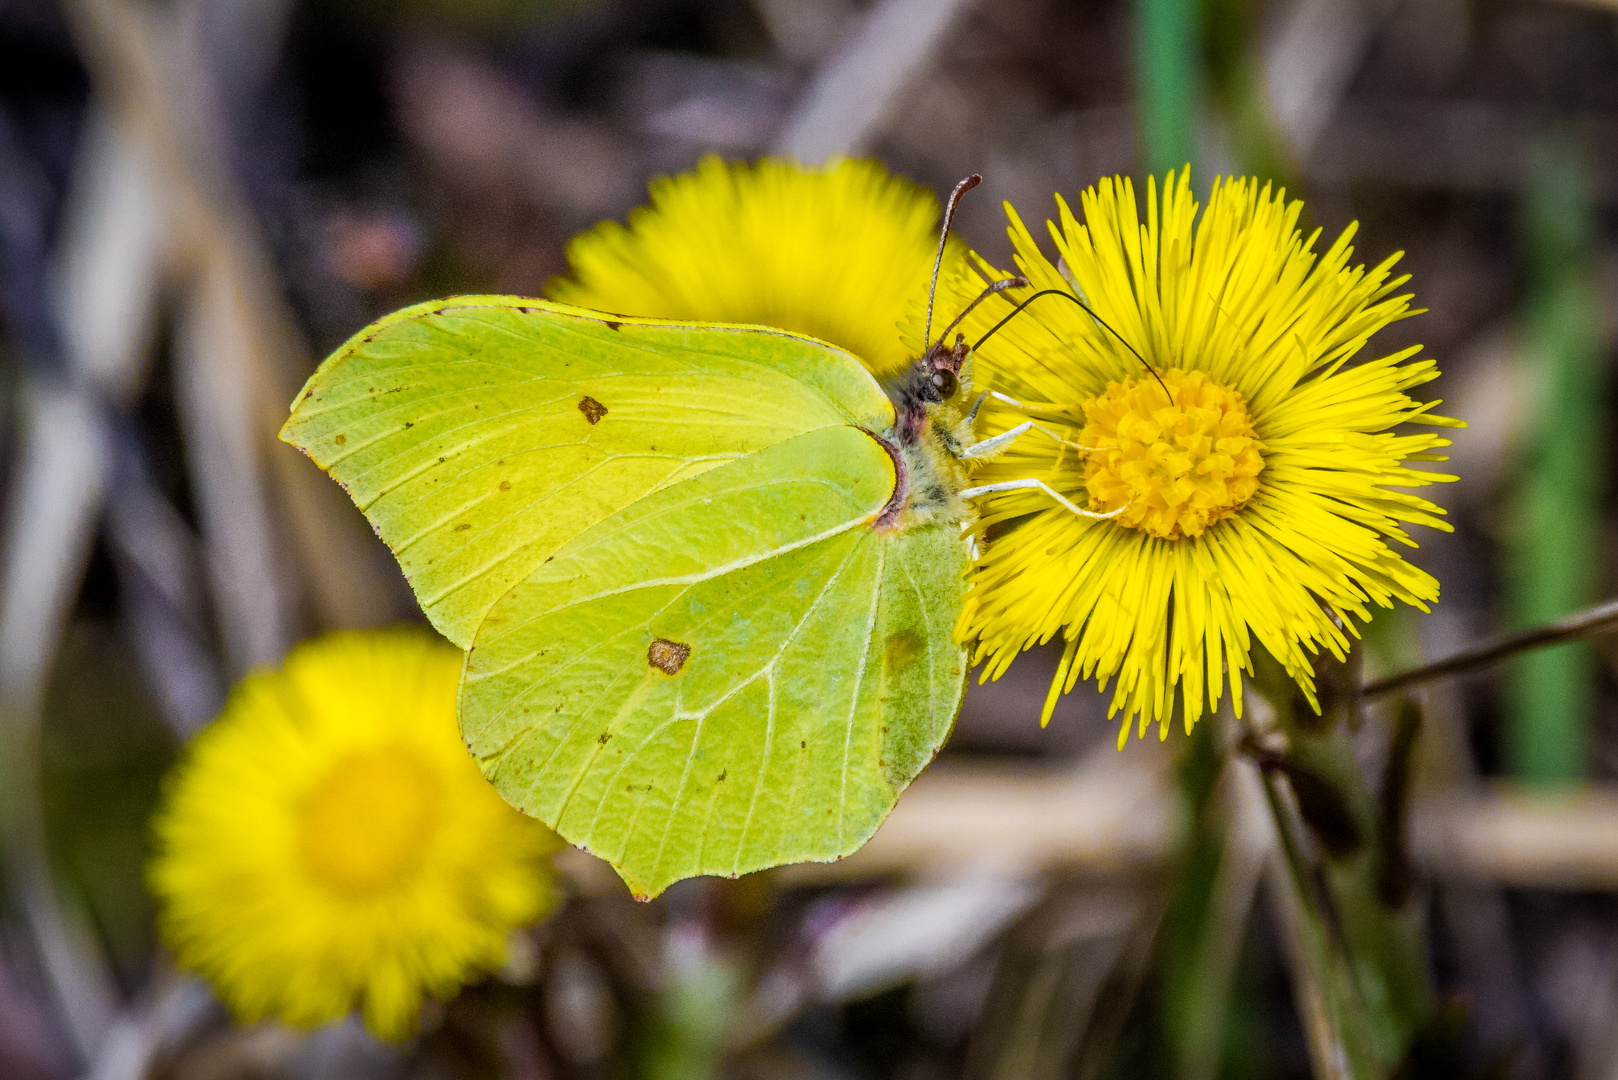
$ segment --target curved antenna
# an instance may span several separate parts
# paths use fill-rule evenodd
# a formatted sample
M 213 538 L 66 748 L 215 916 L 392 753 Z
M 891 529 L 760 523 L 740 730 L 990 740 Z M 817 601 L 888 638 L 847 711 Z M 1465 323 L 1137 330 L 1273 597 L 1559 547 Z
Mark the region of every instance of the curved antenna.
M 982 336 L 972 347 L 974 353 L 991 337 L 1032 302 L 1044 296 L 1053 295 L 1065 297 L 1085 311 L 1100 325 L 1109 332 L 1132 353 L 1153 376 L 1163 389 L 1171 404 L 1176 404 L 1171 393 L 1157 371 L 1127 340 L 1081 300 L 1066 290 L 1058 289 L 1044 289 L 1019 302 L 1015 308 Z
M 937 344 L 942 344 L 953 330 L 979 305 L 990 297 L 1008 289 L 1026 287 L 1030 284 L 1027 278 L 1018 276 L 997 281 L 990 284 L 968 305 L 956 317 L 941 333 Z
M 982 180 L 981 175 L 974 173 L 958 183 L 952 191 L 946 205 L 935 262 L 931 278 L 923 345 L 931 347 L 931 329 L 937 280 L 951 225 L 959 202 L 964 193 L 979 185 Z

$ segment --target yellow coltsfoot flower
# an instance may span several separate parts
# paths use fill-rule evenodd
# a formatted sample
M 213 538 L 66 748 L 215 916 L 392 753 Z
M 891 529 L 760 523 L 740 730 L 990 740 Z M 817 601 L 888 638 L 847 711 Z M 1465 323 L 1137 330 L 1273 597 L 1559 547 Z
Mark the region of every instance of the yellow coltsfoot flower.
M 630 212 L 627 225 L 607 221 L 576 237 L 567 249 L 571 273 L 547 283 L 546 297 L 582 307 L 637 316 L 767 325 L 820 338 L 854 353 L 879 378 L 899 372 L 915 358 L 900 339 L 897 327 L 914 301 L 925 299 L 938 241 L 939 202 L 930 192 L 868 160 L 836 159 L 819 168 L 778 159 L 734 164 L 709 155 L 694 170 L 650 183 L 650 204 Z M 946 271 L 958 265 L 965 247 L 952 239 L 945 258 Z
M 1078 508 L 1107 518 L 1079 516 L 1040 490 L 1002 490 L 980 501 L 979 557 L 958 633 L 975 644 L 984 679 L 999 677 L 1020 651 L 1061 634 L 1067 644 L 1043 714 L 1081 678 L 1115 683 L 1111 711 L 1123 713 L 1120 746 L 1135 721 L 1159 720 L 1164 735 L 1178 698 L 1187 728 L 1221 699 L 1229 669 L 1236 710 L 1255 641 L 1277 657 L 1313 701 L 1311 656 L 1323 649 L 1341 658 L 1372 604 L 1424 606 L 1438 596 L 1438 582 L 1402 559 L 1392 545 L 1415 546 L 1402 527 L 1412 523 L 1447 529 L 1438 506 L 1401 489 L 1455 478 L 1409 468 L 1449 442 L 1435 433 L 1395 433 L 1401 425 L 1459 426 L 1406 393 L 1439 375 L 1417 346 L 1363 362 L 1356 358 L 1374 332 L 1412 313 L 1392 256 L 1371 269 L 1350 265 L 1352 225 L 1322 254 L 1296 228 L 1302 205 L 1250 179 L 1218 182 L 1199 221 L 1187 171 L 1164 184 L 1161 202 L 1149 181 L 1143 224 L 1129 180 L 1105 180 L 1082 195 L 1083 225 L 1058 196 L 1060 221 L 1049 228 L 1062 264 L 1052 265 L 1008 205 L 1017 264 L 1032 284 L 984 304 L 963 327 L 974 342 L 1037 290 L 1061 290 L 1069 295 L 1041 297 L 990 337 L 975 357 L 977 385 L 996 391 L 979 423 L 986 435 L 1030 421 L 1032 427 L 973 477 L 979 486 L 1036 478 Z M 1000 272 L 985 267 L 982 275 L 959 274 L 940 290 L 939 310 L 959 309 Z M 915 314 L 905 331 L 913 349 L 921 338 Z
M 218 719 L 195 739 L 170 779 L 154 827 L 157 851 L 148 873 L 164 937 L 181 964 L 203 976 L 238 1017 L 246 1023 L 272 1017 L 302 1028 L 320 1025 L 359 1009 L 369 1030 L 383 1039 L 403 1038 L 414 1029 L 425 997 L 448 998 L 464 983 L 502 965 L 510 931 L 543 916 L 554 902 L 554 880 L 548 857 L 560 844 L 552 832 L 508 807 L 485 781 L 460 740 L 454 717 L 461 653 L 423 631 L 333 633 L 292 650 L 282 668 L 251 673 L 235 689 Z

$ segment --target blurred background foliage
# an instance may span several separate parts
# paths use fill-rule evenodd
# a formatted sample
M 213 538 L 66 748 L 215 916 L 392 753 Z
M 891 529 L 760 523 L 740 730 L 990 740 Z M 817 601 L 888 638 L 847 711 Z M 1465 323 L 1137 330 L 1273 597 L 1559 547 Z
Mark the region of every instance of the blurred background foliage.
M 1440 360 L 1445 411 L 1464 419 L 1443 499 L 1457 531 L 1422 535 L 1414 558 L 1444 583 L 1434 614 L 1379 617 L 1360 658 L 1371 678 L 1611 595 L 1618 547 L 1611 482 L 1613 295 L 1618 279 L 1618 9 L 1606 0 L 94 0 L 0 1 L 0 453 L 7 506 L 0 562 L 0 1075 L 9 1080 L 444 1077 L 1300 1077 L 1312 1074 L 1307 926 L 1345 913 L 1291 910 L 1274 833 L 1255 826 L 1278 769 L 1300 796 L 1300 836 L 1342 889 L 1400 912 L 1383 976 L 1429 1015 L 1381 1071 L 1403 1075 L 1618 1078 L 1618 655 L 1608 637 L 1545 652 L 1346 717 L 1316 750 L 1372 779 L 1354 842 L 1333 850 L 1331 807 L 1306 806 L 1307 767 L 1222 768 L 1228 721 L 1114 753 L 1103 697 L 1075 692 L 1042 732 L 1036 718 L 1056 657 L 1031 652 L 999 683 L 972 690 L 951 745 L 867 850 L 841 864 L 682 885 L 644 906 L 588 855 L 563 855 L 568 903 L 517 945 L 506 971 L 431 1013 L 417 1042 L 381 1048 L 350 1023 L 306 1037 L 271 1025 L 239 1030 L 157 948 L 142 880 L 147 818 L 165 769 L 238 675 L 319 629 L 418 618 L 391 561 L 337 489 L 272 437 L 294 391 L 320 357 L 369 319 L 415 299 L 460 291 L 539 292 L 575 232 L 640 202 L 649 176 L 690 166 L 701 156 L 869 154 L 941 191 L 974 170 L 987 178 L 957 219 L 967 241 L 1005 266 L 1002 198 L 1035 220 L 1103 174 L 1145 175 L 1191 160 L 1200 192 L 1219 174 L 1255 172 L 1308 199 L 1306 222 L 1333 232 L 1354 219 L 1367 262 L 1401 249 L 1425 314 L 1380 335 L 1382 353 L 1420 340 Z

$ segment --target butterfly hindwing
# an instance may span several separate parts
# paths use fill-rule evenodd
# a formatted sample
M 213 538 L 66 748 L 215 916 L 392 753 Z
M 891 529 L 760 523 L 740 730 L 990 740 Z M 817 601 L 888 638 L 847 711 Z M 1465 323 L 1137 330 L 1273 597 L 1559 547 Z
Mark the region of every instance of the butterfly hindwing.
M 871 526 L 893 491 L 894 469 L 889 453 L 867 432 L 846 426 L 810 431 L 652 494 L 575 538 L 495 604 L 474 641 L 462 685 L 461 722 L 469 746 L 506 799 L 612 863 L 639 894 L 653 896 L 675 880 L 698 874 L 734 874 L 787 862 L 834 859 L 862 845 L 948 734 L 964 684 L 964 653 L 950 638 L 961 601 L 965 548 L 952 526 L 879 533 Z
M 821 342 L 767 329 L 622 318 L 526 298 L 470 296 L 426 303 L 395 313 L 364 329 L 328 359 L 301 393 L 282 433 L 343 485 L 396 555 L 430 621 L 449 639 L 467 648 L 489 607 L 572 537 L 646 495 L 808 430 L 853 424 L 879 431 L 892 424 L 892 405 L 853 357 Z

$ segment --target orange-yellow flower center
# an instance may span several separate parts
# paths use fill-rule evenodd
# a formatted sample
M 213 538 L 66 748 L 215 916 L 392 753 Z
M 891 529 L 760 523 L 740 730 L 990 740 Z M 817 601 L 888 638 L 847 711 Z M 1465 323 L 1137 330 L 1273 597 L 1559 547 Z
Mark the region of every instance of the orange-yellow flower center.
M 345 896 L 364 899 L 388 890 L 416 869 L 435 828 L 440 791 L 436 776 L 417 756 L 399 747 L 356 753 L 339 761 L 313 790 L 302 808 L 300 843 L 305 864 L 313 877 Z
M 1241 510 L 1257 490 L 1265 461 L 1242 395 L 1209 379 L 1201 372 L 1164 371 L 1161 384 L 1150 375 L 1109 385 L 1107 391 L 1082 405 L 1087 421 L 1078 441 L 1086 447 L 1084 470 L 1091 508 L 1105 513 L 1124 508 L 1115 521 L 1162 539 L 1198 536 L 1212 524 Z

